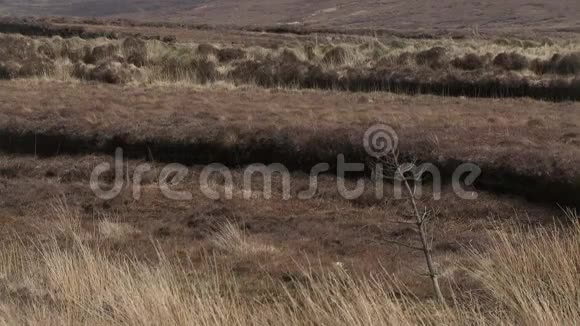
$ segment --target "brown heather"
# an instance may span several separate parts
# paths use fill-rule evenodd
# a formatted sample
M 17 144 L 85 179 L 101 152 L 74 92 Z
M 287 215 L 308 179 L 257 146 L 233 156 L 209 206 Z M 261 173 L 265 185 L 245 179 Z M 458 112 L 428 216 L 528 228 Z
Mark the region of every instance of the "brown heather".
M 211 257 L 203 264 L 192 265 L 189 261 L 173 261 L 160 252 L 155 262 L 146 262 L 100 249 L 100 243 L 106 240 L 101 233 L 82 230 L 80 216 L 62 201 L 57 204 L 49 215 L 55 229 L 44 229 L 31 238 L 21 238 L 0 250 L 0 273 L 2 277 L 0 301 L 0 324 L 85 325 L 105 324 L 124 325 L 272 325 L 403 325 L 432 324 L 459 325 L 473 324 L 480 325 L 559 325 L 572 323 L 580 316 L 578 294 L 580 260 L 580 229 L 576 223 L 565 230 L 551 227 L 534 231 L 518 229 L 493 235 L 491 245 L 485 253 L 473 252 L 467 275 L 480 283 L 479 295 L 468 300 L 457 300 L 444 307 L 400 293 L 404 290 L 396 280 L 380 272 L 368 277 L 354 277 L 339 265 L 315 275 L 304 268 L 301 280 L 290 287 L 273 283 L 269 291 L 259 299 L 246 300 L 235 275 L 216 266 Z M 250 244 L 239 234 L 232 236 L 232 224 L 226 224 L 216 240 L 222 250 L 244 250 L 244 255 L 263 251 L 262 247 Z
M 580 82 L 574 77 L 580 69 L 577 43 L 568 42 L 537 44 L 531 47 L 481 40 L 401 40 L 397 42 L 361 37 L 342 43 L 310 44 L 310 40 L 291 46 L 268 48 L 257 46 L 226 47 L 222 45 L 164 42 L 157 40 L 144 40 L 133 37 L 117 40 L 101 38 L 97 39 L 29 37 L 12 34 L 0 34 L 0 78 L 6 79 L 40 77 L 59 80 L 79 79 L 118 84 L 136 83 L 145 84 L 164 82 L 202 84 L 220 82 L 235 84 L 252 84 L 270 88 L 277 87 L 327 89 L 359 91 L 389 91 L 407 93 L 432 93 L 438 95 L 481 97 L 517 97 L 526 96 L 554 100 L 577 99 L 576 85 Z
M 580 228 L 575 208 L 580 207 L 580 113 L 578 43 L 571 34 L 562 38 L 521 38 L 492 36 L 476 26 L 459 38 L 440 33 L 422 35 L 381 31 L 366 32 L 315 31 L 300 27 L 230 29 L 220 27 L 54 18 L 45 18 L 14 25 L 1 18 L 0 29 L 13 34 L 0 34 L 0 139 L 0 325 L 556 325 L 571 325 L 580 319 Z M 385 183 L 383 196 L 376 196 L 376 184 L 365 174 L 337 177 L 333 170 L 318 177 L 318 188 L 309 201 L 298 197 L 311 186 L 310 168 L 321 161 L 336 166 L 337 154 L 344 154 L 348 162 L 372 164 L 362 145 L 365 131 L 377 122 L 394 127 L 400 139 L 400 160 L 434 163 L 444 178 L 438 201 L 428 181 L 413 205 L 396 195 L 392 183 Z M 98 199 L 88 185 L 94 167 L 111 160 L 116 147 L 124 148 L 123 188 L 112 200 Z M 445 304 L 438 303 L 425 264 L 425 253 L 411 249 L 420 243 L 416 226 L 408 224 L 416 209 L 429 211 L 428 234 Z M 290 199 L 284 197 L 284 180 L 278 173 L 272 176 L 272 199 L 265 198 L 264 177 L 254 176 L 249 190 L 244 185 L 244 168 L 251 163 L 283 163 L 291 175 Z M 478 192 L 476 200 L 462 200 L 449 182 L 455 168 L 466 161 L 481 166 L 483 173 L 469 189 Z M 229 166 L 233 183 L 215 174 L 207 184 L 199 182 L 205 164 L 218 162 Z M 189 171 L 183 181 L 159 175 L 167 163 L 184 163 Z M 191 194 L 190 201 L 168 200 L 159 187 L 159 181 L 170 181 L 170 188 Z M 367 187 L 360 197 L 346 200 L 336 188 L 340 180 L 350 190 L 360 182 Z M 134 171 L 145 162 L 152 168 L 143 175 L 138 199 L 130 186 Z M 108 171 L 98 179 L 104 188 L 111 188 L 115 173 Z M 211 199 L 204 192 L 232 193 L 232 199 Z

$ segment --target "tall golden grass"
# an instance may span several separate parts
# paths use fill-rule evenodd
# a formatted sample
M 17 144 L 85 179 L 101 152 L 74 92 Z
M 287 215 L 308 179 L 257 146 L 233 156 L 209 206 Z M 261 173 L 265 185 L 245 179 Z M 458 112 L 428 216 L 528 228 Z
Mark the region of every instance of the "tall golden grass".
M 493 245 L 484 252 L 473 252 L 469 272 L 481 285 L 481 295 L 470 300 L 456 299 L 446 306 L 427 300 L 420 300 L 407 293 L 399 283 L 381 272 L 365 278 L 354 277 L 340 267 L 316 277 L 305 271 L 304 279 L 291 289 L 281 285 L 267 298 L 253 300 L 243 293 L 235 277 L 210 262 L 202 266 L 168 260 L 161 252 L 156 263 L 144 262 L 128 257 L 105 252 L 95 245 L 102 236 L 98 231 L 81 231 L 78 213 L 61 203 L 53 209 L 52 228 L 45 228 L 44 234 L 35 239 L 18 239 L 0 250 L 0 323 L 4 325 L 339 325 L 555 325 L 571 325 L 580 320 L 580 228 L 576 222 L 573 226 L 536 230 L 517 229 L 495 233 Z M 232 228 L 227 226 L 215 239 L 224 247 Z M 240 234 L 233 239 L 244 239 Z
M 356 71 L 365 72 L 387 67 L 391 70 L 412 74 L 436 66 L 444 72 L 448 70 L 460 73 L 467 67 L 482 67 L 491 74 L 502 74 L 507 71 L 521 77 L 538 78 L 545 74 L 549 75 L 561 73 L 569 77 L 575 75 L 580 69 L 580 46 L 574 42 L 525 42 L 514 40 L 453 40 L 449 39 L 423 40 L 398 39 L 382 40 L 362 37 L 349 42 L 316 44 L 311 41 L 272 49 L 256 47 L 229 48 L 220 44 L 211 45 L 190 43 L 170 44 L 159 41 L 130 38 L 124 40 L 68 38 L 70 39 L 40 37 L 36 38 L 10 34 L 0 34 L 0 78 L 43 78 L 61 80 L 91 80 L 112 83 L 131 83 L 186 82 L 193 84 L 205 84 L 209 82 L 224 81 L 235 83 L 247 83 L 254 81 L 260 84 L 290 86 L 298 80 L 322 78 L 339 79 Z M 520 68 L 514 69 L 493 63 L 492 59 L 501 54 L 518 55 L 525 64 Z M 433 49 L 445 49 L 444 57 L 437 59 L 438 64 L 422 63 L 414 58 Z M 466 54 L 478 64 L 464 64 Z

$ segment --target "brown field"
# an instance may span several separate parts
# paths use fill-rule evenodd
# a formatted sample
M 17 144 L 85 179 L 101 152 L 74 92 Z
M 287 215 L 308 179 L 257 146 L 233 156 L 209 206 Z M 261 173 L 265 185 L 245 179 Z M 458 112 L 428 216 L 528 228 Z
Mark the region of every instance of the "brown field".
M 0 34 L 0 265 L 0 324 L 99 325 L 440 325 L 572 325 L 579 317 L 580 264 L 578 216 L 580 181 L 579 46 L 574 37 L 523 39 L 513 37 L 417 38 L 332 34 L 281 34 L 169 27 L 109 25 L 94 21 L 82 31 L 19 28 L 28 35 Z M 362 146 L 366 129 L 377 124 L 390 125 L 399 137 L 398 157 L 404 162 L 431 163 L 440 169 L 443 180 L 440 199 L 435 200 L 431 180 L 424 179 L 425 193 L 412 199 L 429 213 L 428 233 L 446 304 L 437 301 L 426 269 L 424 253 L 408 247 L 420 245 L 410 195 L 397 196 L 392 181 L 383 182 L 384 196 L 375 196 L 370 174 L 375 162 Z M 89 187 L 92 171 L 103 162 L 113 163 L 112 155 L 119 146 L 125 153 L 120 194 L 111 200 L 99 199 Z M 244 186 L 244 170 L 252 163 L 283 163 L 290 170 L 290 199 L 284 198 L 284 178 L 274 173 L 272 199 L 265 198 L 264 177 L 252 178 L 250 190 Z M 454 170 L 463 163 L 477 163 L 483 173 L 469 189 L 479 194 L 473 201 L 457 197 L 450 181 Z M 214 177 L 207 186 L 200 182 L 205 165 L 218 162 L 231 169 L 233 184 L 229 187 L 224 178 Z M 319 176 L 317 192 L 308 200 L 298 198 L 309 186 L 309 171 L 318 163 L 330 163 L 329 172 Z M 365 172 L 337 177 L 337 155 L 344 154 L 348 162 L 365 163 Z M 336 187 L 343 180 L 351 190 L 359 180 L 368 187 L 360 197 L 345 200 Z M 181 201 L 167 199 L 160 185 L 167 181 L 173 190 L 188 191 L 192 197 Z M 140 199 L 130 187 L 135 172 L 145 163 L 152 165 L 141 181 Z M 189 169 L 184 179 L 161 173 L 168 163 L 180 163 Z M 99 180 L 101 186 L 111 188 L 116 175 L 109 170 Z M 24 14 L 32 1 L 4 7 Z M 204 193 L 208 188 L 233 197 L 212 199 Z M 345 21 L 339 13 L 325 12 L 336 23 Z M 117 10 L 132 10 L 131 4 L 120 2 Z M 564 15 L 556 26 L 570 26 Z M 545 17 L 538 8 L 533 19 Z M 53 5 L 54 11 L 73 7 Z
M 252 87 L 231 89 L 227 86 L 193 88 L 185 86 L 122 87 L 101 84 L 23 81 L 3 82 L 1 109 L 2 149 L 8 152 L 52 156 L 60 154 L 112 153 L 117 146 L 122 146 L 130 157 L 188 164 L 205 164 L 220 162 L 229 165 L 281 162 L 291 168 L 307 172 L 318 162 L 336 163 L 336 155 L 343 153 L 353 162 L 366 162 L 362 142 L 364 131 L 373 124 L 385 123 L 394 127 L 399 134 L 403 153 L 420 161 L 434 163 L 444 170 L 453 169 L 460 161 L 478 163 L 485 170 L 479 184 L 483 189 L 512 192 L 538 200 L 566 204 L 578 204 L 575 192 L 578 188 L 580 139 L 578 107 L 576 103 L 552 103 L 521 99 L 473 99 L 426 96 L 404 96 L 381 93 L 360 94 L 337 92 L 268 90 Z M 545 193 L 545 187 L 551 187 L 551 193 Z

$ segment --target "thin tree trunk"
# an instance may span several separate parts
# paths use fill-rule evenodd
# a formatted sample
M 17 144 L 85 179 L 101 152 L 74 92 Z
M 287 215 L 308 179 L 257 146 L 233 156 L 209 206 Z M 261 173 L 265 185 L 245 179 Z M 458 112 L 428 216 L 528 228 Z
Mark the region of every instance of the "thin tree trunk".
M 445 299 L 443 295 L 439 284 L 437 267 L 435 265 L 432 255 L 432 248 L 428 242 L 425 227 L 426 218 L 427 212 L 421 214 L 416 203 L 415 193 L 411 187 L 408 180 L 404 175 L 403 171 L 400 176 L 405 184 L 406 189 L 409 194 L 411 203 L 415 217 L 420 236 L 422 246 L 421 250 L 424 254 L 429 274 L 436 297 L 439 302 L 445 304 Z M 400 167 L 397 154 L 393 152 L 393 155 L 397 169 Z

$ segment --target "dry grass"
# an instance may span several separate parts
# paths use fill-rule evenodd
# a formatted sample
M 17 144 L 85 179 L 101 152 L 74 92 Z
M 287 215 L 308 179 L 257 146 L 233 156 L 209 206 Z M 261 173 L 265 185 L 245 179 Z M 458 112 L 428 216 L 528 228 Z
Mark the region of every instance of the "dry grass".
M 577 216 L 574 215 L 571 230 L 564 231 L 551 229 L 544 229 L 533 231 L 521 229 L 509 233 L 501 232 L 496 236 L 488 253 L 474 255 L 474 260 L 478 263 L 473 271 L 488 290 L 504 307 L 508 311 L 512 318 L 520 324 L 531 325 L 563 325 L 572 324 L 580 318 L 580 257 L 579 253 L 580 243 L 580 224 Z
M 98 234 L 105 239 L 117 241 L 121 241 L 126 239 L 132 235 L 138 232 L 130 224 L 117 221 L 113 219 L 107 218 L 102 218 L 98 224 Z
M 450 306 L 439 306 L 432 302 L 417 299 L 395 280 L 381 272 L 365 278 L 354 277 L 339 266 L 321 275 L 315 275 L 305 268 L 303 279 L 291 288 L 275 284 L 268 296 L 254 301 L 246 299 L 234 275 L 209 262 L 200 265 L 170 260 L 160 253 L 156 262 L 143 262 L 122 254 L 112 254 L 72 232 L 63 240 L 59 234 L 44 230 L 43 242 L 33 239 L 22 239 L 0 250 L 1 293 L 0 298 L 0 323 L 4 325 L 90 325 L 101 324 L 124 325 L 270 325 L 274 322 L 281 325 L 463 325 L 467 324 L 482 325 L 562 325 L 577 320 L 580 313 L 578 300 L 580 228 L 575 224 L 562 229 L 544 229 L 537 231 L 518 229 L 510 233 L 502 232 L 487 251 L 473 254 L 470 275 L 480 281 L 483 301 L 476 298 L 455 300 Z M 68 221 L 77 226 L 80 217 L 62 202 L 55 206 L 51 215 L 55 221 Z M 233 224 L 229 224 L 219 233 L 227 236 L 228 247 L 234 243 L 248 243 L 237 235 L 232 240 Z
M 84 235 L 81 220 L 78 216 L 78 212 L 73 209 L 69 207 L 65 200 L 61 198 L 51 205 L 53 212 L 53 217 L 56 219 L 50 223 L 49 226 L 54 229 L 54 233 L 63 236 L 73 238 Z
M 573 87 L 575 73 L 580 70 L 579 49 L 578 43 L 560 40 L 556 42 L 527 42 L 479 40 L 456 40 L 446 39 L 426 40 L 394 39 L 381 41 L 377 38 L 360 37 L 345 41 L 320 43 L 309 40 L 268 48 L 256 46 L 227 47 L 222 44 L 168 43 L 156 40 L 143 40 L 132 37 L 120 40 L 47 37 L 34 38 L 10 34 L 0 34 L 0 41 L 4 48 L 0 52 L 0 78 L 8 79 L 41 77 L 58 80 L 86 80 L 120 84 L 134 83 L 147 84 L 162 82 L 200 84 L 223 82 L 237 84 L 253 84 L 265 87 L 315 88 L 368 91 L 379 90 L 477 96 L 539 96 L 561 98 L 574 97 L 568 88 Z
M 215 248 L 229 254 L 241 256 L 264 254 L 275 254 L 278 250 L 273 246 L 263 244 L 255 240 L 249 238 L 249 237 L 239 224 L 237 225 L 228 221 L 223 225 L 219 231 L 215 233 L 210 241 Z

